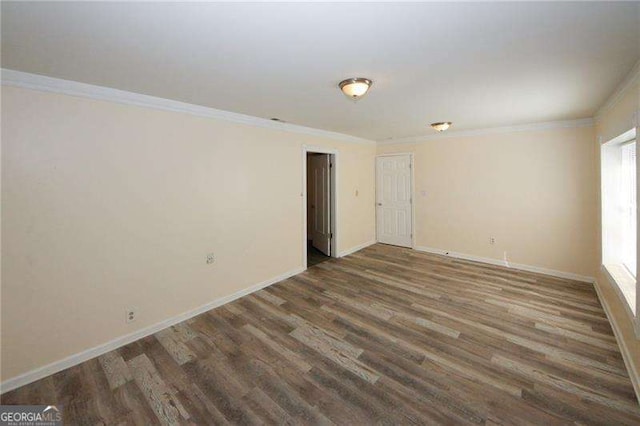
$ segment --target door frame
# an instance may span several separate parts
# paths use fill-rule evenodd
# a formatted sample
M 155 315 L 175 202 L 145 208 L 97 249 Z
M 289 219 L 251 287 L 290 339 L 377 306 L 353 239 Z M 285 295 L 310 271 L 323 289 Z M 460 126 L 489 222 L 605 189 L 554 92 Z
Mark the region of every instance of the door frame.
M 307 154 L 312 153 L 327 154 L 331 156 L 330 158 L 332 166 L 330 169 L 330 231 L 332 235 L 330 245 L 331 258 L 338 258 L 338 225 L 337 214 L 338 208 L 339 158 L 339 154 L 338 150 L 314 145 L 303 145 L 301 157 L 302 159 L 302 189 L 301 193 L 302 207 L 302 251 L 303 257 L 302 261 L 303 269 L 307 270 Z
M 374 166 L 375 192 L 374 209 L 375 207 L 375 219 L 376 227 L 375 225 L 376 242 L 379 242 L 378 238 L 377 219 L 378 212 L 377 211 L 377 205 L 378 201 L 377 196 L 378 195 L 377 186 L 378 181 L 377 176 L 377 159 L 381 157 L 404 156 L 408 155 L 410 159 L 410 172 L 411 176 L 410 180 L 411 188 L 410 192 L 411 200 L 411 213 L 412 217 L 411 224 L 411 249 L 415 249 L 416 245 L 416 238 L 415 203 L 416 199 L 415 194 L 414 152 L 398 152 L 396 153 L 380 154 L 376 155 L 376 158 Z

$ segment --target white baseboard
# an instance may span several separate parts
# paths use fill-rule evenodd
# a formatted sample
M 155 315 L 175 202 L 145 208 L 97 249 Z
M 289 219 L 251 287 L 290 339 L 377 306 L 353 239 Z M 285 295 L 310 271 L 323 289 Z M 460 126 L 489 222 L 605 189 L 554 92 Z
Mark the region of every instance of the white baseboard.
M 422 246 L 417 246 L 413 248 L 418 251 L 426 252 L 440 255 L 453 257 L 461 259 L 473 261 L 495 265 L 504 266 L 508 266 L 506 262 L 498 259 L 489 258 L 466 254 L 451 251 L 440 249 Z
M 354 253 L 367 247 L 376 243 L 375 240 L 374 241 L 370 241 L 365 243 L 340 252 L 338 257 L 344 257 Z
M 455 252 L 446 250 L 420 246 L 415 246 L 415 250 L 447 256 L 467 260 L 506 267 L 531 272 L 538 273 L 555 277 L 568 279 L 593 284 L 595 281 L 595 278 L 567 272 L 560 271 L 534 266 L 509 262 L 502 260 Z
M 231 302 L 239 298 L 257 291 L 302 272 L 304 268 L 300 267 L 229 295 L 219 298 L 199 307 L 131 333 L 117 338 L 103 344 L 35 369 L 0 383 L 0 393 L 4 393 L 61 371 L 106 353 L 184 321 L 210 310 Z
M 603 307 L 610 324 L 611 324 L 617 343 L 621 351 L 622 357 L 638 400 L 639 405 L 640 403 L 640 373 L 633 362 L 633 358 L 624 339 L 615 318 L 612 314 L 611 309 L 607 301 L 603 296 L 597 281 L 595 281 L 594 286 L 599 299 Z
M 595 277 L 585 276 L 568 272 L 554 270 L 541 267 L 534 266 L 514 263 L 509 263 L 510 268 L 522 270 L 551 276 L 559 278 L 563 278 L 586 283 L 591 284 L 595 282 Z

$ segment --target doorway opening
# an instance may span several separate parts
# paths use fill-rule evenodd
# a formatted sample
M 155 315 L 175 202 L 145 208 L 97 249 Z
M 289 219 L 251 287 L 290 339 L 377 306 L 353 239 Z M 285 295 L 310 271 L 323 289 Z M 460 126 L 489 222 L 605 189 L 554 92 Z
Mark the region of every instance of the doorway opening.
M 310 267 L 326 261 L 333 257 L 337 257 L 335 225 L 335 211 L 336 175 L 335 171 L 336 154 L 329 151 L 319 152 L 307 147 L 304 151 L 304 163 L 305 167 L 304 180 L 304 205 L 306 224 L 304 231 L 304 253 L 305 267 Z

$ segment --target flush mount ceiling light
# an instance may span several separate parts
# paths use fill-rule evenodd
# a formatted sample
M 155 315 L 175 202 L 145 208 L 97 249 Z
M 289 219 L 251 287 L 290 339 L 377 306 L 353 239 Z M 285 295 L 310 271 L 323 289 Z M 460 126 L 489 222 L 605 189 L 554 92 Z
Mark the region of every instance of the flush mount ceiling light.
M 362 98 L 368 91 L 372 84 L 372 80 L 365 78 L 350 78 L 340 82 L 338 86 L 344 94 L 346 96 L 350 99 L 356 101 Z
M 451 122 L 435 122 L 437 123 L 432 123 L 431 126 L 433 128 L 437 131 L 440 132 L 442 132 L 448 129 L 452 124 Z

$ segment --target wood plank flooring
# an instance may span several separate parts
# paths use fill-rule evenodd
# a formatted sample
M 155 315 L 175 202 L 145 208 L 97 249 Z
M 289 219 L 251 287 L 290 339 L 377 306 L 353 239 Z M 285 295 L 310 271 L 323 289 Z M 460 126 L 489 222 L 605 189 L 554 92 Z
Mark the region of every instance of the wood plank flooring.
M 1 396 L 2 404 L 62 404 L 67 424 L 330 424 L 353 425 L 390 424 L 579 424 L 640 425 L 640 410 L 612 332 L 592 285 L 376 244 L 343 259 L 331 259 L 299 275 L 92 360 Z

